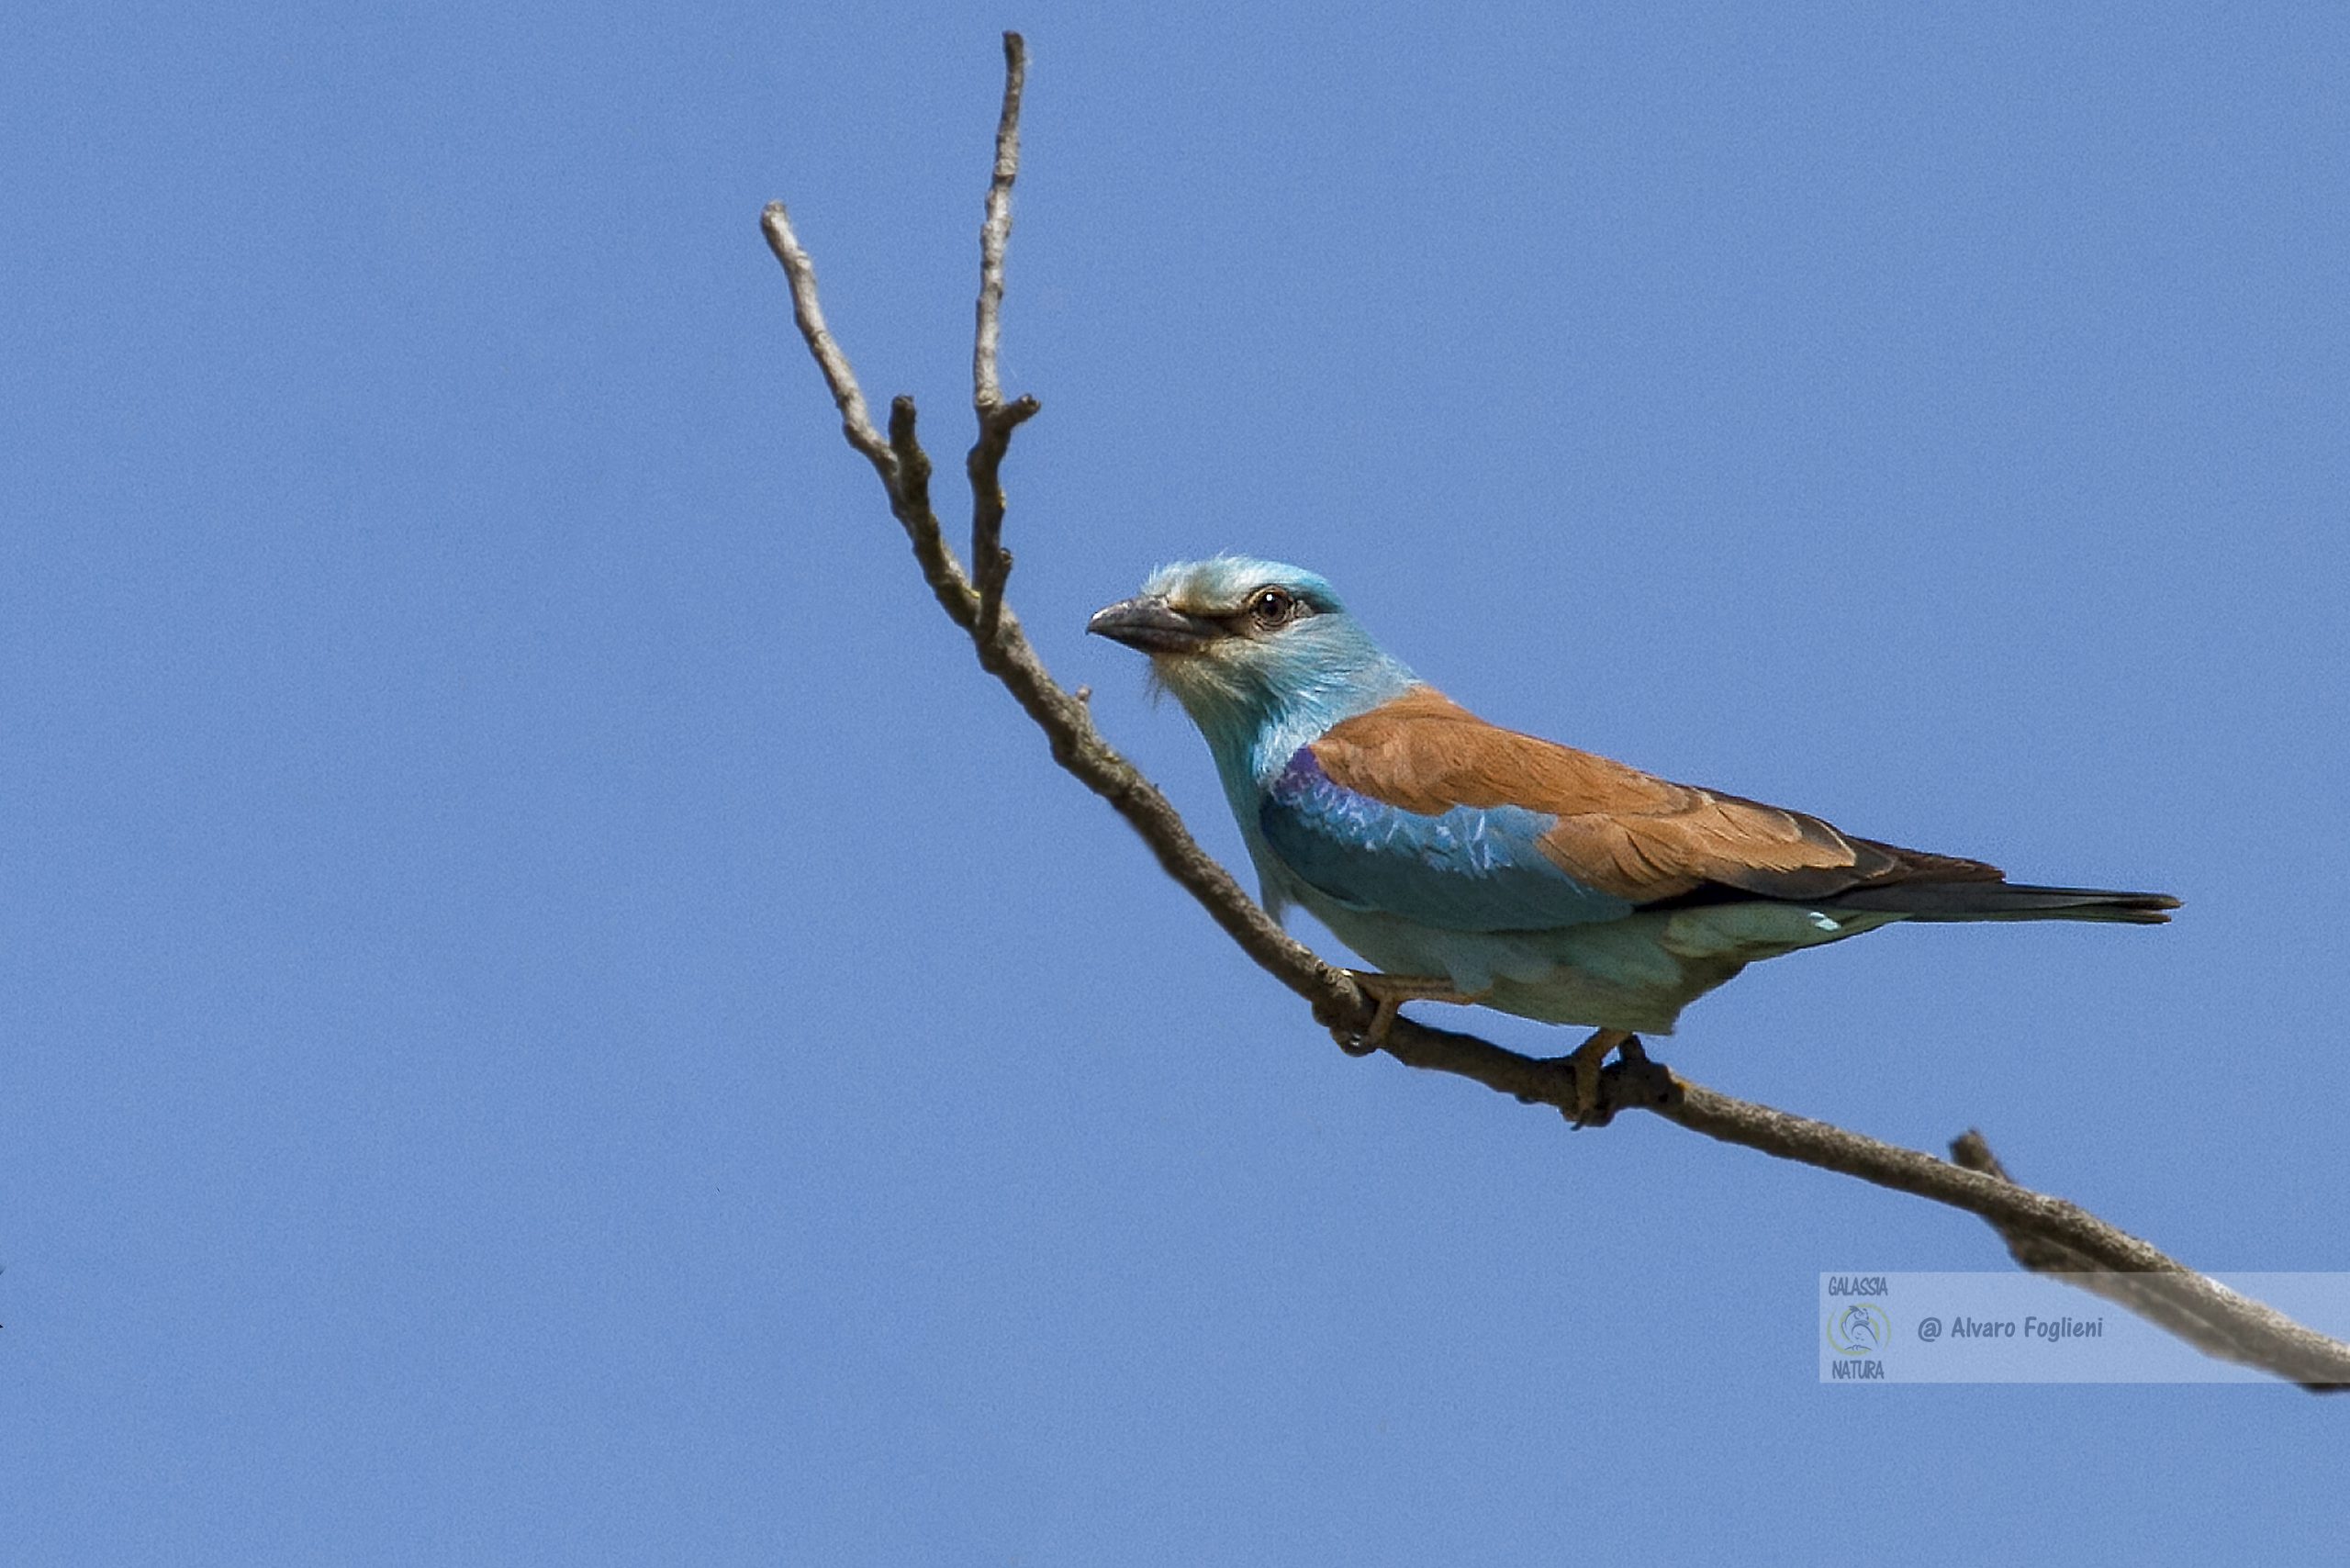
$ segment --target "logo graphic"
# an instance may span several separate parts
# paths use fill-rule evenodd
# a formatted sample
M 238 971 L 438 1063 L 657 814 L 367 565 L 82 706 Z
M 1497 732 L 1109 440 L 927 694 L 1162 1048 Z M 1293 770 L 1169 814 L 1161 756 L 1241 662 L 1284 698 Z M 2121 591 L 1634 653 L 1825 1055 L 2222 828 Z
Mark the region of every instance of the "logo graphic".
M 1891 1343 L 1892 1330 L 1886 1313 L 1873 1304 L 1854 1303 L 1831 1315 L 1827 1326 L 1828 1341 L 1839 1353 L 1848 1356 L 1874 1356 L 1881 1353 Z

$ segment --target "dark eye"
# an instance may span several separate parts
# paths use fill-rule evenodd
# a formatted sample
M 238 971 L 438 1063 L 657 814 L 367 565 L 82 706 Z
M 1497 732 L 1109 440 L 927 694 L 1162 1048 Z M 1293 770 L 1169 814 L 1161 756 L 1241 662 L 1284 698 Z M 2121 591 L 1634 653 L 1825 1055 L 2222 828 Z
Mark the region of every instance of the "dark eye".
M 1279 626 L 1292 618 L 1296 610 L 1296 602 L 1290 593 L 1277 587 L 1268 587 L 1259 590 L 1249 603 L 1249 612 L 1259 624 L 1266 626 Z

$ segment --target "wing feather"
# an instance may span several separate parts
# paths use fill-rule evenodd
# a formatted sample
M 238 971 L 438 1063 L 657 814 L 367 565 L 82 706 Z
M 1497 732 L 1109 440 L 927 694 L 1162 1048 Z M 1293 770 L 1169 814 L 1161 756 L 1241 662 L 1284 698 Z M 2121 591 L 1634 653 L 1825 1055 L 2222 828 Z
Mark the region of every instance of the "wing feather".
M 1628 901 L 1579 881 L 1542 850 L 1539 841 L 1550 819 L 1507 804 L 1481 809 L 1457 805 L 1431 812 L 1413 812 L 1340 786 L 1323 772 L 1311 747 L 1299 748 L 1261 801 L 1258 824 L 1268 846 L 1296 879 L 1349 909 L 1382 911 L 1427 926 L 1462 932 L 1540 930 L 1621 918 L 1632 909 Z
M 1772 899 L 1815 900 L 1858 889 L 1911 881 L 1997 881 L 2003 873 L 1986 863 L 1917 851 L 1847 835 L 1815 816 L 1660 778 L 1617 762 L 1489 724 L 1429 688 L 1418 687 L 1382 707 L 1336 725 L 1308 747 L 1321 773 L 1343 790 L 1420 816 L 1508 808 L 1552 820 L 1534 836 L 1538 852 L 1574 881 L 1638 905 L 1737 894 Z

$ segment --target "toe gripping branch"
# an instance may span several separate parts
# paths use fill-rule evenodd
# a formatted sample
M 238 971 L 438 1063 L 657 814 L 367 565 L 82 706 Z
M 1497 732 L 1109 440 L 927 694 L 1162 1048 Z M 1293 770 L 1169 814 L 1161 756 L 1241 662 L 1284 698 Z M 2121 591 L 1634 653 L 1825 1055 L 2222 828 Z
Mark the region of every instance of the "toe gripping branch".
M 1554 1103 L 1575 1128 L 1606 1126 L 1623 1109 L 1663 1110 L 1680 1103 L 1684 1097 L 1682 1081 L 1664 1064 L 1651 1059 L 1636 1036 L 1616 1046 L 1616 1059 L 1600 1068 L 1590 1081 L 1577 1075 L 1575 1055 L 1544 1059 L 1542 1065 L 1557 1074 L 1562 1092 L 1556 1096 L 1520 1094 L 1522 1102 Z
M 1347 1009 L 1331 1000 L 1316 1000 L 1314 1014 L 1348 1055 L 1368 1056 L 1383 1050 L 1407 1066 L 1456 1073 L 1513 1095 L 1523 1103 L 1553 1105 L 1576 1127 L 1606 1126 L 1618 1111 L 1639 1109 L 1668 1112 L 1684 1102 L 1684 1083 L 1663 1064 L 1651 1060 L 1636 1036 L 1610 1042 L 1617 1059 L 1605 1063 L 1581 1053 L 1556 1058 L 1535 1058 L 1510 1051 L 1477 1036 L 1453 1032 L 1398 1016 L 1391 1008 Z

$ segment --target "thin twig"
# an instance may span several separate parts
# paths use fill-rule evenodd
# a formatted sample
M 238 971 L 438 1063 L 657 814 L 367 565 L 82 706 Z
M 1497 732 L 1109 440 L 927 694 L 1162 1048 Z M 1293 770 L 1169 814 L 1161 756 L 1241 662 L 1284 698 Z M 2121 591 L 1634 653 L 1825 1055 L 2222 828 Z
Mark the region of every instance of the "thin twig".
M 1005 585 L 1013 563 L 1013 554 L 1000 543 L 1005 504 L 999 474 L 1013 430 L 1040 411 L 1038 400 L 1024 395 L 1014 402 L 980 413 L 980 435 L 966 460 L 973 494 L 972 547 L 978 604 L 975 632 L 981 650 L 982 663 L 992 670 Z
M 978 297 L 973 367 L 975 406 L 984 414 L 1002 403 L 998 376 L 1001 308 L 1004 290 L 1003 261 L 1011 227 L 1010 198 L 1019 168 L 1019 126 L 1026 64 L 1024 41 L 1020 34 L 1007 31 L 1002 37 L 1006 73 L 997 132 L 992 174 L 985 202 L 985 217 L 981 232 L 981 281 Z
M 2221 1285 L 2071 1203 L 2015 1185 L 1974 1134 L 1953 1147 L 1955 1163 L 1694 1085 L 1633 1050 L 1601 1075 L 1600 1123 L 1620 1111 L 1643 1109 L 1711 1137 L 1944 1204 L 1986 1220 L 2027 1269 L 2099 1277 L 2091 1288 L 2212 1354 L 2261 1368 L 2317 1389 L 2350 1385 L 2350 1348 Z M 1097 732 L 1085 701 L 1053 680 L 1013 611 L 968 578 L 942 538 L 927 495 L 931 466 L 918 442 L 912 399 L 895 398 L 886 443 L 872 429 L 845 358 L 824 328 L 811 269 L 778 203 L 767 207 L 764 227 L 790 282 L 800 330 L 841 408 L 849 442 L 874 462 L 936 599 L 973 638 L 976 655 L 1044 733 L 1055 760 L 1127 820 L 1161 864 L 1257 964 L 1311 1004 L 1315 1017 L 1358 1055 L 1374 1008 L 1347 970 L 1329 965 L 1282 930 L 1194 840 L 1173 804 Z M 1003 406 L 993 379 L 1008 192 L 1017 170 L 1017 117 L 1025 55 L 1017 35 L 1006 35 L 1007 88 L 983 249 L 974 387 L 982 432 L 968 464 L 975 487 L 974 553 L 979 563 L 997 559 L 1003 501 L 996 477 L 1013 431 L 1036 410 L 1032 398 Z M 1397 1017 L 1378 1047 L 1406 1065 L 1465 1077 L 1523 1101 L 1575 1113 L 1575 1084 L 1563 1060 L 1529 1058 L 1478 1037 Z
M 891 452 L 874 428 L 864 398 L 845 356 L 827 328 L 819 302 L 813 264 L 792 229 L 784 202 L 770 202 L 762 214 L 762 228 L 770 248 L 788 275 L 798 327 L 815 358 L 842 416 L 844 432 L 850 444 L 871 460 L 894 497 L 897 487 Z
M 901 395 L 891 400 L 890 442 L 901 480 L 892 497 L 896 512 L 908 535 L 919 564 L 939 603 L 957 624 L 968 630 L 974 620 L 974 596 L 962 569 L 946 543 L 931 503 L 929 487 L 934 465 L 918 442 L 916 407 L 911 396 Z
M 976 633 L 983 664 L 990 667 L 1012 555 L 1000 543 L 1005 504 L 999 475 L 1013 430 L 1038 412 L 1037 400 L 1025 396 L 1008 407 L 1003 404 L 998 369 L 1005 256 L 1012 224 L 1011 196 L 1018 174 L 1020 118 L 1026 64 L 1024 41 L 1017 32 L 1004 33 L 1005 81 L 981 233 L 981 265 L 973 354 L 974 405 L 979 434 L 966 461 L 974 500 L 970 558 L 979 600 Z

